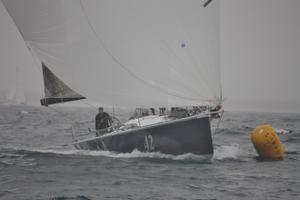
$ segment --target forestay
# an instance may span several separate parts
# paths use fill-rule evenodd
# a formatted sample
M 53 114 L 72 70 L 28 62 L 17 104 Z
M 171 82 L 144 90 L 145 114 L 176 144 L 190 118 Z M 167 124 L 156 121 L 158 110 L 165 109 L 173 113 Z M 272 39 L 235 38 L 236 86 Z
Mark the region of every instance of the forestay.
M 210 104 L 220 104 L 221 98 L 219 51 L 219 0 L 213 0 L 208 5 L 206 0 L 95 0 L 2 0 L 6 8 L 29 46 L 57 77 L 58 77 L 74 90 L 83 96 L 103 104 L 131 107 L 170 106 L 182 106 Z

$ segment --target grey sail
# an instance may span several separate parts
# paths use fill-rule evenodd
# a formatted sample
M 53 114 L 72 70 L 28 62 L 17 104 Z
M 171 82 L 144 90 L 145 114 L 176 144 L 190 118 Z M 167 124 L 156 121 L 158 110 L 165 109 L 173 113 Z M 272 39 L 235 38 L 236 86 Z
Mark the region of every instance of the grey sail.
M 46 106 L 53 104 L 62 103 L 72 101 L 80 100 L 85 98 L 73 90 L 60 80 L 43 62 L 42 66 L 44 82 L 45 98 L 40 99 L 41 105 Z

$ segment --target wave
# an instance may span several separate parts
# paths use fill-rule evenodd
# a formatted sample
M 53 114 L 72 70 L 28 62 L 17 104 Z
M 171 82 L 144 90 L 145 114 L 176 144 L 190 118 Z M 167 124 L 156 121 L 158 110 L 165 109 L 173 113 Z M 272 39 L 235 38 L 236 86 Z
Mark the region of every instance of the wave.
M 74 155 L 85 156 L 101 156 L 115 158 L 143 158 L 158 159 L 162 159 L 178 161 L 190 161 L 205 162 L 210 161 L 211 157 L 213 156 L 209 155 L 198 155 L 191 153 L 176 155 L 166 154 L 158 152 L 143 152 L 136 150 L 135 150 L 130 153 L 119 153 L 111 151 L 100 151 L 82 150 L 72 149 L 68 150 L 54 149 L 30 149 L 24 148 L 20 149 L 16 148 L 11 148 L 15 153 L 16 154 L 20 154 L 29 156 L 32 155 L 47 154 L 48 156 L 51 155 L 63 155 L 70 156 Z
M 236 135 L 245 134 L 246 132 L 242 130 L 237 130 L 226 128 L 221 128 L 214 134 L 218 135 L 219 134 L 223 134 Z
M 0 165 L 7 166 L 15 165 L 22 166 L 30 166 L 35 164 L 34 159 L 30 158 L 26 158 L 26 154 L 23 152 L 14 151 L 6 149 L 1 149 L 0 152 Z
M 300 139 L 300 134 L 298 133 L 295 133 L 288 135 L 284 137 L 282 137 L 282 142 L 287 143 L 299 143 Z
M 277 134 L 286 134 L 294 132 L 291 130 L 282 129 L 278 128 L 274 128 Z
M 29 113 L 29 112 L 25 110 L 21 110 L 23 111 L 20 111 L 20 114 L 24 115 Z
M 197 155 L 192 153 L 188 153 L 179 155 L 174 155 L 157 152 L 142 152 L 138 150 L 135 150 L 130 153 L 119 153 L 111 151 L 96 151 L 86 150 L 68 149 L 64 149 L 54 148 L 48 149 L 20 148 L 22 149 L 14 148 L 10 148 L 10 151 L 13 150 L 15 155 L 28 156 L 40 155 L 41 154 L 49 156 L 63 155 L 68 156 L 101 156 L 113 158 L 136 158 L 157 159 L 161 159 L 177 161 L 183 161 L 202 162 L 207 163 L 213 161 L 235 160 L 239 161 L 243 161 L 245 157 L 247 157 L 246 153 L 242 150 L 239 144 L 234 144 L 228 145 L 215 146 L 214 153 L 213 155 Z M 6 155 L 12 155 L 11 152 Z
M 81 196 L 71 197 L 62 196 L 60 197 L 53 197 L 49 200 L 91 200 L 91 199 L 85 196 L 79 195 Z
M 213 160 L 219 160 L 217 161 L 226 160 L 241 160 L 242 155 L 243 157 L 243 152 L 241 148 L 240 148 L 238 144 L 231 144 L 233 145 L 219 146 L 215 148 L 215 152 L 213 158 Z

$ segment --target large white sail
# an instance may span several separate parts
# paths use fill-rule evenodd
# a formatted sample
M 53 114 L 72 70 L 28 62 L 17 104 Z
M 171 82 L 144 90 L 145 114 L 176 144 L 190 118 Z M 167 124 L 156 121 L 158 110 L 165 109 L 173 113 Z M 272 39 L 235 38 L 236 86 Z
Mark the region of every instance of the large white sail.
M 214 0 L 207 4 L 208 0 L 54 0 L 2 0 L 4 4 L 26 41 L 38 56 L 56 76 L 62 80 L 74 90 L 83 96 L 103 104 L 132 107 L 169 106 L 181 106 L 198 105 L 212 103 L 220 103 L 221 97 L 219 58 L 219 0 Z
M 26 46 L 24 40 L 19 32 L 19 31 L 0 0 L 0 26 L 1 24 L 0 33 L 0 103 L 7 104 L 19 104 L 24 103 L 29 104 L 38 105 L 38 98 L 42 93 L 42 82 L 41 71 L 39 71 L 33 58 Z

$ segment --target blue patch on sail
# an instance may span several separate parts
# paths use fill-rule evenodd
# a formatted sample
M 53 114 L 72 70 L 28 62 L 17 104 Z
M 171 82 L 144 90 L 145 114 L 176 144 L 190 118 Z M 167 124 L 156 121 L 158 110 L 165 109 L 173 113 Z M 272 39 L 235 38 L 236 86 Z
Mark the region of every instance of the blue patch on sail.
M 181 45 L 181 48 L 185 48 L 186 46 L 185 42 L 184 44 L 183 42 Z

